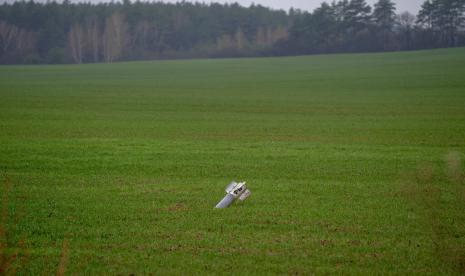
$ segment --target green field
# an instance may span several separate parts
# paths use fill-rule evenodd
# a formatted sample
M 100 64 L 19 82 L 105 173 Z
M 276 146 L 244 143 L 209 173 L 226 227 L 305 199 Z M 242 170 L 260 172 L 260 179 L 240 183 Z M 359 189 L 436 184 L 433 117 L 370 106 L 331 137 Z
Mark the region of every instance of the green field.
M 339 55 L 280 58 L 167 61 L 65 66 L 0 66 L 0 170 L 3 213 L 1 224 L 0 267 L 10 273 L 33 274 L 151 274 L 304 274 L 465 274 L 465 48 L 457 49 L 399 53 Z M 247 181 L 253 193 L 248 200 L 225 210 L 213 210 L 214 205 L 224 196 L 224 187 L 233 179 Z

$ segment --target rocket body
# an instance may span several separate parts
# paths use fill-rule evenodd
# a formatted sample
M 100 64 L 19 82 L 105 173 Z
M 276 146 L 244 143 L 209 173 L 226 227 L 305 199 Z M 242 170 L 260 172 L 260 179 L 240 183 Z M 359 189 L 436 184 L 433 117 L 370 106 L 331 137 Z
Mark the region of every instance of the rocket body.
M 251 193 L 249 189 L 247 187 L 245 182 L 236 183 L 238 182 L 232 182 L 227 186 L 225 190 L 227 194 L 226 195 L 216 206 L 215 208 L 220 209 L 227 208 L 237 199 L 243 201 L 248 197 L 249 197 Z
M 229 207 L 235 200 L 235 198 L 234 196 L 230 194 L 226 194 L 224 198 L 217 204 L 215 208 L 216 208 L 220 209 Z

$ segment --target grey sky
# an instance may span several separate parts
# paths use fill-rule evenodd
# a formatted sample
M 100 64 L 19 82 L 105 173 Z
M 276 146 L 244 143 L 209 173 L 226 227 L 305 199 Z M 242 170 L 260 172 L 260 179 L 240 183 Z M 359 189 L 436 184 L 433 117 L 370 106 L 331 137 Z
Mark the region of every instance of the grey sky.
M 244 6 L 248 6 L 253 3 L 277 9 L 282 9 L 287 10 L 292 7 L 304 10 L 312 11 L 312 10 L 320 5 L 325 0 L 185 0 L 191 2 L 201 2 L 208 3 L 213 2 L 228 3 L 232 3 L 237 2 Z M 393 0 L 396 4 L 398 13 L 405 11 L 409 11 L 415 14 L 419 11 L 421 4 L 426 0 Z M 70 0 L 73 2 L 78 2 L 76 1 L 85 2 L 108 2 L 112 0 Z M 158 1 L 169 2 L 173 3 L 181 0 L 156 0 Z M 378 0 L 367 0 L 368 3 L 373 6 L 373 4 Z M 9 2 L 13 2 L 16 0 L 0 0 L 0 3 Z M 332 0 L 326 0 L 329 4 Z M 45 1 L 47 0 L 34 0 L 37 1 Z M 57 2 L 61 2 L 60 0 Z
M 320 5 L 323 0 L 211 0 L 203 0 L 199 2 L 221 2 L 223 3 L 230 2 L 228 3 L 237 2 L 243 5 L 248 6 L 252 3 L 260 4 L 264 6 L 288 10 L 291 7 L 298 8 L 304 10 L 312 10 Z M 416 14 L 420 8 L 421 4 L 426 0 L 392 0 L 396 3 L 398 12 L 409 11 Z M 378 0 L 366 0 L 371 6 Z M 177 0 L 164 0 L 164 2 L 177 2 Z M 329 0 L 325 2 L 332 2 Z M 194 0 L 189 2 L 195 2 Z

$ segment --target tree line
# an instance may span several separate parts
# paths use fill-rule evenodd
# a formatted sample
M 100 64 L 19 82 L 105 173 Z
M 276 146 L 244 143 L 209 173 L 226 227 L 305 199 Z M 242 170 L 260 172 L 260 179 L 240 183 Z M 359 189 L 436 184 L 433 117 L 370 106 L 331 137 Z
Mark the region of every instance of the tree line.
M 372 8 L 363 0 L 341 0 L 330 3 L 324 3 L 312 13 L 305 14 L 294 22 L 289 31 L 290 35 L 288 39 L 278 42 L 277 50 L 282 54 L 303 54 L 345 52 L 367 52 L 424 49 L 431 48 L 465 46 L 465 0 L 428 0 L 424 2 L 418 15 L 416 16 L 408 12 L 397 13 L 395 5 L 391 0 L 379 0 Z
M 394 3 L 390 0 L 380 0 L 372 7 L 363 0 L 343 0 L 324 3 L 312 12 L 291 9 L 287 11 L 275 10 L 258 5 L 244 7 L 237 4 L 209 4 L 182 2 L 171 4 L 159 2 L 132 2 L 128 1 L 93 4 L 89 3 L 74 3 L 67 0 L 61 3 L 24 1 L 0 4 L 0 64 L 27 63 L 82 63 L 174 58 L 263 56 L 351 52 L 409 50 L 442 47 L 452 47 L 465 45 L 465 0 L 427 0 L 417 16 L 407 12 L 398 14 Z

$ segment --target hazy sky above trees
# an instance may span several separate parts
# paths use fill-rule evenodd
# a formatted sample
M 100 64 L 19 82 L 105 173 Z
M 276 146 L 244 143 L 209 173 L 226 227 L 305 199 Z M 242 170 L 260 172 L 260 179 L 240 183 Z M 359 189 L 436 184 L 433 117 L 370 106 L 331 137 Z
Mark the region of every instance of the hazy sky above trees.
M 312 11 L 312 10 L 320 5 L 324 0 L 210 0 L 203 0 L 199 2 L 221 2 L 223 3 L 230 2 L 228 3 L 237 2 L 243 5 L 248 6 L 252 3 L 260 4 L 264 6 L 288 10 L 291 7 Z M 416 14 L 424 0 L 392 0 L 396 3 L 397 9 L 399 13 L 407 10 L 411 12 Z M 378 0 L 366 0 L 371 6 Z M 164 0 L 164 2 L 177 2 L 177 0 Z M 193 0 L 186 0 L 192 2 L 196 2 Z M 327 3 L 332 2 L 330 1 L 326 1 Z
M 252 3 L 259 4 L 264 6 L 271 7 L 277 9 L 283 9 L 287 10 L 292 7 L 304 10 L 313 11 L 313 9 L 319 6 L 325 0 L 185 0 L 191 2 L 203 2 L 207 3 L 212 2 L 228 3 L 232 3 L 237 2 L 245 6 L 248 6 Z M 409 11 L 415 14 L 419 11 L 421 4 L 426 0 L 393 0 L 396 4 L 398 14 L 404 11 Z M 89 2 L 87 1 L 96 2 L 108 2 L 112 0 L 70 0 L 73 2 Z M 181 0 L 162 0 L 160 1 L 173 3 Z M 366 0 L 371 6 L 378 0 Z M 0 0 L 0 3 L 9 2 L 13 2 L 16 0 Z M 34 0 L 37 2 L 44 2 L 47 0 Z M 327 3 L 331 2 L 331 0 L 326 0 Z

